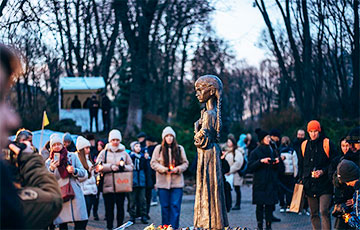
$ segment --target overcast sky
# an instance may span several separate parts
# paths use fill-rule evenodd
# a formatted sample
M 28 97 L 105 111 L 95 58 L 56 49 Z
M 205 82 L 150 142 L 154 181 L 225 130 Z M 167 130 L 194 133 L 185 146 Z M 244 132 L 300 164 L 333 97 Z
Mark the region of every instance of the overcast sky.
M 227 41 L 234 49 L 238 59 L 245 59 L 249 65 L 257 66 L 261 60 L 265 58 L 266 50 L 258 48 L 256 44 L 258 44 L 261 31 L 266 28 L 263 18 L 257 7 L 253 7 L 254 0 L 214 0 L 213 4 L 216 10 L 213 16 L 212 24 L 219 37 Z M 271 18 L 279 19 L 279 17 L 274 17 L 274 13 L 277 14 L 276 8 L 275 4 L 269 5 L 269 12 Z

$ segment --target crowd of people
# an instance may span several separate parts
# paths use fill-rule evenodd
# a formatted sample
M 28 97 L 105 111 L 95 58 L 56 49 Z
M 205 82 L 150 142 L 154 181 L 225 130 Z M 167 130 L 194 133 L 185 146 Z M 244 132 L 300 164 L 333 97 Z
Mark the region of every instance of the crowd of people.
M 180 217 L 184 183 L 184 173 L 189 165 L 184 148 L 176 141 L 176 132 L 169 126 L 163 129 L 160 144 L 144 133 L 139 133 L 136 140 L 130 144 L 130 151 L 123 145 L 121 132 L 116 129 L 109 131 L 107 140 L 95 140 L 94 135 L 78 136 L 75 143 L 69 132 L 63 135 L 53 134 L 40 152 L 32 145 L 32 132 L 23 128 L 19 130 L 14 141 L 8 143 L 8 133 L 19 125 L 19 118 L 9 107 L 5 101 L 12 78 L 17 73 L 18 59 L 7 47 L 0 45 L 0 121 L 0 147 L 6 149 L 0 163 L 1 178 L 1 229 L 56 229 L 68 229 L 68 223 L 74 223 L 75 229 L 85 229 L 92 211 L 94 220 L 99 220 L 98 210 L 100 193 L 104 197 L 106 228 L 111 230 L 114 226 L 114 209 L 116 204 L 116 227 L 124 224 L 125 208 L 125 199 L 129 200 L 127 210 L 133 224 L 139 218 L 144 225 L 148 223 L 151 203 L 155 201 L 158 195 L 161 208 L 162 225 L 169 225 L 178 230 Z M 241 209 L 241 187 L 246 174 L 253 174 L 252 189 L 253 203 L 256 207 L 257 228 L 262 230 L 265 221 L 265 229 L 271 229 L 272 222 L 281 220 L 273 215 L 277 203 L 280 203 L 280 212 L 289 212 L 295 183 L 303 184 L 306 200 L 303 213 L 309 213 L 313 229 L 331 229 L 331 210 L 334 205 L 332 215 L 336 218 L 334 229 L 360 229 L 359 205 L 360 127 L 354 128 L 336 145 L 326 136 L 319 122 L 314 119 L 307 124 L 308 139 L 304 130 L 298 130 L 296 139 L 291 143 L 289 136 L 281 136 L 280 130 L 274 129 L 269 132 L 256 128 L 258 143 L 248 134 L 241 134 L 237 142 L 234 135 L 229 135 L 226 142 L 222 147 L 221 164 L 225 188 L 226 208 L 228 212 Z M 233 189 L 236 195 L 234 206 L 230 195 Z
M 280 130 L 274 129 L 269 132 L 259 129 L 255 130 L 258 138 L 258 145 L 251 145 L 251 135 L 241 134 L 237 144 L 233 135 L 229 135 L 226 143 L 223 148 L 222 160 L 224 179 L 226 180 L 225 191 L 227 210 L 231 210 L 231 190 L 234 189 L 236 194 L 236 201 L 232 210 L 240 210 L 241 198 L 240 185 L 242 184 L 243 176 L 242 172 L 246 167 L 246 173 L 253 175 L 252 186 L 252 202 L 256 207 L 257 229 L 263 229 L 265 220 L 265 229 L 271 229 L 272 222 L 282 221 L 273 215 L 276 206 L 279 202 L 281 213 L 290 212 L 290 205 L 292 201 L 295 183 L 303 184 L 305 196 L 303 209 L 298 215 L 309 214 L 313 229 L 331 229 L 331 220 L 330 215 L 334 203 L 332 214 L 335 218 L 334 229 L 360 229 L 360 223 L 358 215 L 358 191 L 360 183 L 358 183 L 360 162 L 360 127 L 353 128 L 347 136 L 342 138 L 338 146 L 334 145 L 324 133 L 319 121 L 313 120 L 307 124 L 308 139 L 305 138 L 305 131 L 301 129 L 297 131 L 297 136 L 291 144 L 289 136 L 281 136 Z M 340 166 L 353 168 L 351 170 L 341 170 Z

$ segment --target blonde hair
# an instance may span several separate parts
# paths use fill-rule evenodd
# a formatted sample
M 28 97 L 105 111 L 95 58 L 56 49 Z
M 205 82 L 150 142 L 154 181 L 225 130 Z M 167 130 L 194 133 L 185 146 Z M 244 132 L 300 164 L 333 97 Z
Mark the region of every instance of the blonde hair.
M 222 96 L 223 86 L 222 82 L 217 76 L 213 75 L 203 75 L 205 76 L 201 76 L 195 83 L 195 85 L 198 84 L 203 84 L 214 89 L 215 89 L 216 104 L 217 114 L 216 122 L 216 126 L 215 128 L 217 132 L 217 136 L 216 140 L 219 141 L 220 137 L 220 131 L 222 126 L 221 115 L 221 110 Z

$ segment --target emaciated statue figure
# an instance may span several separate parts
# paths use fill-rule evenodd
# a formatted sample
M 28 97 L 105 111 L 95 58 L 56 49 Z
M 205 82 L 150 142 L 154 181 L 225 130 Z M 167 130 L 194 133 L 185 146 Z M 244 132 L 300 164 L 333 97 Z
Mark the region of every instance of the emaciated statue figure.
M 213 75 L 206 75 L 199 78 L 195 83 L 196 95 L 200 103 L 206 103 L 206 108 L 201 111 L 201 118 L 195 124 L 195 134 L 194 139 L 198 154 L 196 185 L 196 193 L 194 211 L 194 227 L 198 229 L 222 229 L 228 226 L 228 222 L 225 203 L 224 184 L 222 180 L 221 164 L 220 160 L 221 152 L 220 148 L 218 144 L 221 125 L 221 99 L 223 86 L 221 80 L 217 77 Z

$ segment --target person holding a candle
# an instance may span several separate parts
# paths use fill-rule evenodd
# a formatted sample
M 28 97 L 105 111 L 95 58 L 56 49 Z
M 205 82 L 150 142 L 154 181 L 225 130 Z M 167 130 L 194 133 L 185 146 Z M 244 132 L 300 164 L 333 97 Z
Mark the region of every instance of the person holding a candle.
M 116 193 L 114 185 L 115 185 L 113 174 L 116 172 L 133 171 L 133 164 L 131 159 L 129 155 L 125 150 L 125 146 L 120 143 L 122 139 L 121 132 L 115 129 L 110 131 L 108 141 L 109 139 L 109 144 L 106 145 L 104 150 L 101 151 L 97 159 L 96 171 L 103 173 L 104 177 L 103 186 L 102 190 L 104 199 L 105 207 L 105 213 L 107 224 L 107 229 L 113 229 L 114 212 L 114 208 L 115 202 L 117 209 L 117 226 L 119 226 L 123 223 L 124 217 L 124 202 L 126 193 Z
M 170 225 L 175 229 L 179 229 L 179 222 L 182 198 L 184 183 L 183 172 L 187 169 L 189 162 L 188 162 L 184 148 L 176 143 L 176 132 L 169 126 L 162 131 L 162 144 L 155 147 L 150 164 L 152 168 L 156 171 L 156 186 L 158 189 L 161 208 L 162 220 L 162 225 Z

